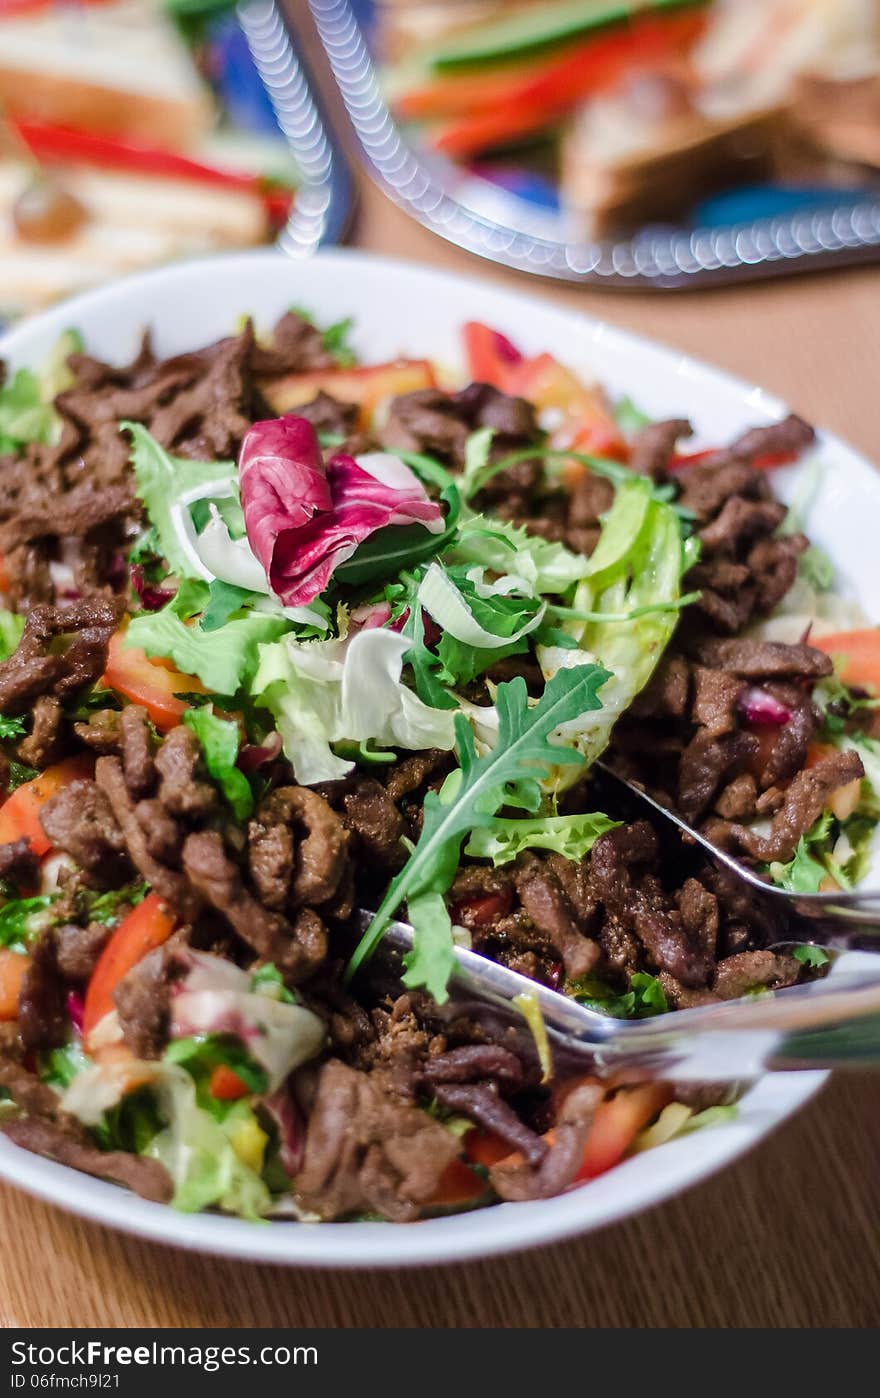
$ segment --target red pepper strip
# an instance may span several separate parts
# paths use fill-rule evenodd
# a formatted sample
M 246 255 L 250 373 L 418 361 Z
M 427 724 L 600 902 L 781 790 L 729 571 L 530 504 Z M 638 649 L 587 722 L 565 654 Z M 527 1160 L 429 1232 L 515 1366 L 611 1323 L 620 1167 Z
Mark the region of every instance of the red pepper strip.
M 288 216 L 295 191 L 270 187 L 262 175 L 209 165 L 177 152 L 147 146 L 125 139 L 36 122 L 16 120 L 12 124 L 39 162 L 83 163 L 107 169 L 117 169 L 145 175 L 175 178 L 248 192 L 260 198 L 274 223 L 283 222 Z
M 83 1033 L 86 1040 L 103 1017 L 114 1008 L 113 992 L 127 972 L 148 954 L 169 939 L 177 924 L 176 919 L 155 892 L 151 893 L 124 917 L 111 935 L 99 958 L 87 987 L 83 1020 Z
M 54 8 L 56 0 L 0 0 L 0 21 L 7 18 L 44 9 Z M 100 4 L 107 4 L 112 0 L 79 0 L 79 3 Z
M 588 97 L 615 85 L 627 72 L 655 67 L 661 62 L 682 55 L 698 36 L 706 23 L 703 15 L 684 14 L 663 17 L 647 16 L 613 32 L 584 42 L 553 64 L 533 72 L 516 88 L 512 85 L 501 103 L 496 99 L 492 108 L 468 114 L 435 132 L 432 143 L 438 149 L 455 158 L 469 157 L 503 142 L 539 130 Z

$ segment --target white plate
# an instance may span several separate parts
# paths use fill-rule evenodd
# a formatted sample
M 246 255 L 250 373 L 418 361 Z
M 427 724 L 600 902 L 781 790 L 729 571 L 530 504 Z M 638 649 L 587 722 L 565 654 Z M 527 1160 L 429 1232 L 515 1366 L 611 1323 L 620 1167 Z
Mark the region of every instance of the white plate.
M 723 442 L 745 427 L 780 417 L 785 411 L 779 400 L 696 361 L 575 313 L 459 277 L 348 251 L 330 251 L 305 264 L 284 260 L 269 251 L 178 265 L 102 288 L 17 327 L 0 342 L 0 355 L 14 366 L 39 364 L 62 330 L 74 326 L 83 332 L 89 351 L 120 363 L 135 354 L 142 326 L 152 327 L 156 350 L 163 355 L 191 349 L 231 332 L 241 314 L 250 313 L 265 327 L 290 305 L 307 306 L 321 323 L 355 315 L 357 350 L 374 362 L 404 353 L 457 365 L 462 359 L 458 331 L 463 321 L 477 318 L 509 334 L 528 354 L 553 349 L 565 362 L 599 378 L 615 393 L 630 393 L 641 407 L 657 417 L 689 416 L 707 443 Z M 552 1200 L 498 1206 L 470 1214 L 407 1225 L 367 1223 L 307 1225 L 284 1222 L 257 1225 L 213 1215 L 184 1216 L 19 1149 L 0 1136 L 0 1176 L 33 1194 L 97 1221 L 156 1240 L 224 1255 L 277 1263 L 330 1266 L 393 1266 L 460 1261 L 556 1240 L 610 1223 L 681 1191 L 737 1158 L 804 1104 L 820 1088 L 824 1073 L 768 1075 L 743 1098 L 737 1120 L 640 1155 L 584 1187 Z M 880 514 L 880 474 L 837 438 L 825 436 L 820 447 L 826 468 L 810 525 L 813 536 L 839 562 L 844 585 L 872 618 L 880 614 L 880 570 L 876 565 L 876 532 Z

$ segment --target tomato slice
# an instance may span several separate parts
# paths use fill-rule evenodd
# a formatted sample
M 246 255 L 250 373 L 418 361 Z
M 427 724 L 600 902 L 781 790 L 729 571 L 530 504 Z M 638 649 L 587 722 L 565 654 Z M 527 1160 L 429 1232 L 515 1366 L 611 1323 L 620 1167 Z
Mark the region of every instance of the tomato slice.
M 810 638 L 810 644 L 839 660 L 839 674 L 844 683 L 848 685 L 869 688 L 880 696 L 880 628 L 866 628 Z
M 428 1202 L 427 1208 L 452 1208 L 475 1202 L 487 1193 L 487 1182 L 463 1161 L 455 1159 L 448 1165 L 441 1176 L 435 1193 Z
M 0 844 L 10 843 L 21 838 L 27 838 L 35 855 L 43 856 L 51 849 L 51 843 L 39 820 L 40 810 L 52 796 L 76 779 L 89 777 L 94 769 L 91 757 L 82 755 L 67 759 L 48 768 L 37 777 L 19 786 L 6 800 L 0 810 Z
M 120 981 L 143 957 L 166 941 L 177 926 L 176 920 L 156 893 L 151 893 L 122 919 L 103 950 L 87 987 L 83 1017 L 83 1036 L 86 1041 L 93 1030 L 114 1007 L 113 993 Z
M 510 1156 L 510 1145 L 494 1132 L 485 1128 L 475 1127 L 464 1136 L 464 1145 L 466 1158 L 471 1163 L 490 1168 L 502 1160 Z
M 622 1088 L 598 1106 L 585 1146 L 581 1166 L 576 1177 L 577 1182 L 596 1177 L 619 1163 L 634 1141 L 638 1133 L 673 1097 L 673 1087 L 668 1083 L 647 1083 L 631 1088 Z
M 209 1081 L 209 1092 L 215 1099 L 223 1101 L 234 1101 L 246 1096 L 249 1090 L 247 1086 L 234 1070 L 224 1064 L 218 1064 L 212 1071 Z
M 18 1018 L 20 995 L 25 975 L 31 963 L 31 957 L 3 947 L 0 951 L 0 1022 L 12 1021 Z
M 179 725 L 189 705 L 175 696 L 181 693 L 206 693 L 205 688 L 196 677 L 181 673 L 165 662 L 149 658 L 142 649 L 125 645 L 125 626 L 110 639 L 107 665 L 101 682 L 133 702 L 143 706 L 154 725 L 161 732 L 166 732 Z

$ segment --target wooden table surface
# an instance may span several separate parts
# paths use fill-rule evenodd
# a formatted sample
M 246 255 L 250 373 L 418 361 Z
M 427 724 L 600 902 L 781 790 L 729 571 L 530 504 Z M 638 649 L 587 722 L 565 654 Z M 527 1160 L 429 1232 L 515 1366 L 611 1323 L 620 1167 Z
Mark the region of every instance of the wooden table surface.
M 865 1327 L 880 1323 L 880 1079 L 838 1075 L 811 1106 L 747 1158 L 699 1188 L 638 1218 L 577 1241 L 486 1263 L 426 1270 L 345 1273 L 285 1270 L 202 1257 L 126 1237 L 66 1215 L 7 1187 L 0 1188 L 0 1325 L 9 1326 L 405 1326 L 444 1327 L 740 1326 Z M 810 419 L 840 433 L 880 463 L 880 270 L 864 269 L 699 293 L 657 295 L 599 292 L 532 282 L 531 291 L 706 358 L 779 394 Z M 527 287 L 527 280 L 471 259 L 415 226 L 366 184 L 354 240 L 358 246 L 477 275 L 502 285 Z

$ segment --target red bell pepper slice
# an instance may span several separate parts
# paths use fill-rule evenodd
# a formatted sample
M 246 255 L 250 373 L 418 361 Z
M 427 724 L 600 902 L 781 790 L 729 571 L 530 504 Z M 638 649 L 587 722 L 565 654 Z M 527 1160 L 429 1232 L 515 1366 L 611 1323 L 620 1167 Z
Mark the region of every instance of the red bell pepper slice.
M 221 1101 L 233 1101 L 238 1100 L 247 1095 L 249 1090 L 247 1085 L 229 1065 L 219 1064 L 211 1071 L 208 1085 L 210 1095 Z
M 125 627 L 113 634 L 109 645 L 107 665 L 101 683 L 146 709 L 149 717 L 159 731 L 166 732 L 180 724 L 189 706 L 186 701 L 175 697 L 182 693 L 205 693 L 204 686 L 196 677 L 182 674 L 166 662 L 148 658 L 143 650 L 124 645 Z
M 845 684 L 870 689 L 880 697 L 880 628 L 866 628 L 845 632 L 841 632 L 810 638 L 810 644 L 831 656 L 840 657 L 840 676 Z
M 274 225 L 282 224 L 289 215 L 295 192 L 272 185 L 260 174 L 214 166 L 176 151 L 147 146 L 129 139 L 24 120 L 15 120 L 12 125 L 39 162 L 87 165 L 155 177 L 173 178 L 246 192 L 261 199 Z
M 369 426 L 373 413 L 380 402 L 406 393 L 437 386 L 433 367 L 428 360 L 401 359 L 386 363 L 342 369 L 317 370 L 264 379 L 260 383 L 260 390 L 276 414 L 295 412 L 296 408 L 312 400 L 319 391 L 324 391 L 341 402 L 360 406 L 361 426 Z
M 19 1015 L 19 1002 L 24 979 L 31 962 L 30 956 L 16 952 L 8 948 L 0 948 L 0 1023 L 16 1020 Z
M 705 17 L 697 13 L 643 16 L 618 29 L 582 41 L 552 62 L 525 70 L 521 83 L 511 82 L 505 90 L 496 92 L 491 106 L 486 103 L 433 132 L 432 145 L 453 158 L 462 159 L 545 128 L 583 100 L 612 87 L 628 72 L 650 70 L 685 55 L 705 27 Z
M 156 893 L 151 893 L 123 918 L 111 936 L 100 957 L 87 987 L 83 1017 L 83 1036 L 87 1043 L 90 1034 L 100 1022 L 114 1007 L 113 993 L 124 976 L 151 951 L 160 946 L 169 938 L 177 925 L 177 921 Z

